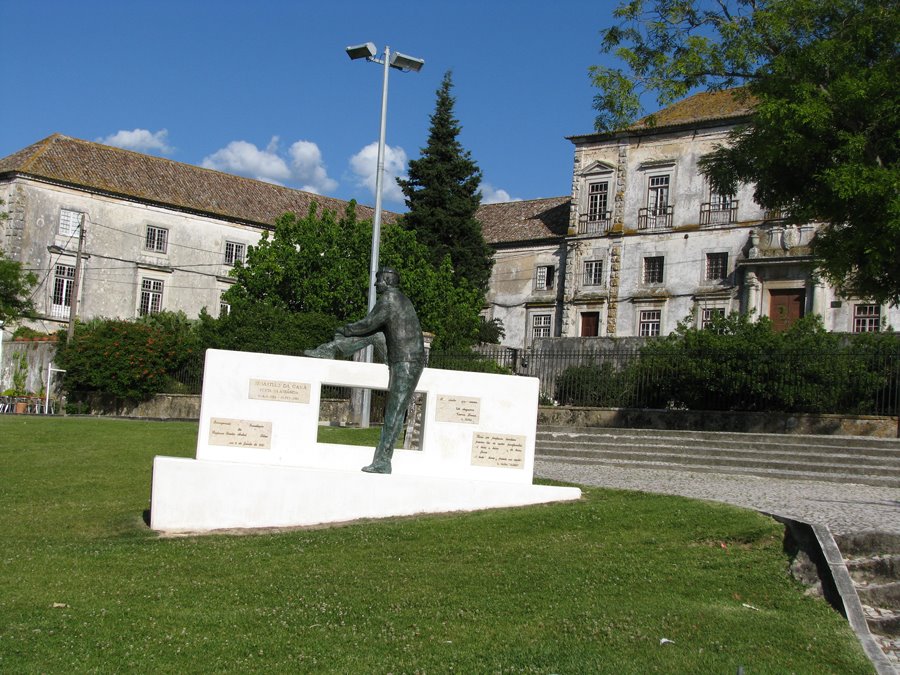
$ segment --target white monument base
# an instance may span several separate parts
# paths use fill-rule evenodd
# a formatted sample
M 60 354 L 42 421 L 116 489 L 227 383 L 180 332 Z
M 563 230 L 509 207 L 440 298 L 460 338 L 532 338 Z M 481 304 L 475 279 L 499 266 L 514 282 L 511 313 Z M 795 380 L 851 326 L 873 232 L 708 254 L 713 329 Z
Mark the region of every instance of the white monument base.
M 154 459 L 151 529 L 168 532 L 199 532 L 220 529 L 304 526 L 377 518 L 519 506 L 577 499 L 582 495 L 578 488 L 439 478 L 423 476 L 386 475 L 284 466 L 259 465 L 187 459 L 158 456 Z
M 150 527 L 158 531 L 195 532 L 226 529 L 304 526 L 374 518 L 516 506 L 579 499 L 580 489 L 532 485 L 538 394 L 537 378 L 425 369 L 416 389 L 425 399 L 421 422 L 421 451 L 399 448 L 393 453 L 393 474 L 368 474 L 360 470 L 372 460 L 374 448 L 319 443 L 317 439 L 321 389 L 324 384 L 386 389 L 389 371 L 385 365 L 286 356 L 207 350 L 196 459 L 156 456 L 153 469 Z

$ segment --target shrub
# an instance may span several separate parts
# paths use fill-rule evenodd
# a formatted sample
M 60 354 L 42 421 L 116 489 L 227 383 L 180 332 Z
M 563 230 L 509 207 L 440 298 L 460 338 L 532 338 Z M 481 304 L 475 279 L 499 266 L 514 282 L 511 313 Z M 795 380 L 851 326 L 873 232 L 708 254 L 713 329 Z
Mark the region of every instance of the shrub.
M 134 321 L 114 320 L 97 320 L 77 326 L 73 340 L 62 345 L 57 356 L 58 365 L 66 370 L 65 386 L 69 392 L 97 392 L 129 400 L 144 400 L 161 391 L 165 390 L 175 372 L 196 359 L 201 347 L 190 330 L 190 324 L 184 316 L 165 313 L 151 318 Z

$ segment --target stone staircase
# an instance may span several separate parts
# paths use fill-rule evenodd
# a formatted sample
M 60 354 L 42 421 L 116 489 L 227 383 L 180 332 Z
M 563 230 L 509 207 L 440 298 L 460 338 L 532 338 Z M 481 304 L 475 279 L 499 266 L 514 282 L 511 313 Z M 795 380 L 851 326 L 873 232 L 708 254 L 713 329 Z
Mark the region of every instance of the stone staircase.
M 871 633 L 896 670 L 900 667 L 900 535 L 879 533 L 864 533 L 835 537 L 863 610 L 864 617 Z
M 765 477 L 842 482 L 889 487 L 900 487 L 900 439 L 841 436 L 815 436 L 772 434 L 542 426 L 537 428 L 536 457 L 544 460 L 686 471 L 743 474 Z

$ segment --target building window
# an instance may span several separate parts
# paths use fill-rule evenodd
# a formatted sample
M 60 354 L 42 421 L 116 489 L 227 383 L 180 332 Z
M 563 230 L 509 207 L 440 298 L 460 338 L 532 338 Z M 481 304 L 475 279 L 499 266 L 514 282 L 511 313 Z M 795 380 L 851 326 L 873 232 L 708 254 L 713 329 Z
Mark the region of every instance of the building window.
M 643 284 L 660 284 L 663 282 L 664 262 L 664 256 L 653 256 L 651 257 L 645 257 L 643 261 Z
M 581 320 L 581 337 L 595 337 L 599 336 L 599 312 L 595 311 L 590 312 L 583 312 L 580 314 Z
M 165 253 L 167 248 L 168 229 L 152 226 L 148 226 L 146 231 L 145 244 L 145 249 L 153 252 Z
M 222 298 L 222 295 L 220 295 L 220 299 L 219 306 L 220 304 L 219 314 L 219 318 L 224 317 L 229 315 L 231 310 L 231 305 Z
M 651 337 L 660 335 L 661 321 L 661 310 L 657 309 L 655 310 L 641 310 L 639 316 L 639 335 L 642 337 Z
M 728 272 L 728 254 L 724 252 L 718 252 L 714 253 L 706 253 L 705 280 L 710 281 L 721 281 L 726 279 Z
M 583 284 L 586 286 L 599 286 L 603 284 L 603 265 L 602 261 L 594 260 L 584 262 L 584 271 Z
M 246 249 L 246 245 L 242 243 L 227 241 L 225 245 L 225 264 L 233 266 L 238 262 L 244 263 Z
M 700 325 L 701 329 L 705 329 L 709 327 L 712 322 L 719 318 L 724 318 L 725 314 L 724 308 L 711 307 L 713 308 L 703 308 L 701 311 L 701 320 Z
M 649 176 L 647 208 L 639 210 L 638 223 L 638 229 L 663 229 L 672 227 L 672 208 L 669 204 L 670 175 Z
M 551 337 L 551 314 L 536 314 L 532 316 L 532 339 L 540 338 Z
M 874 332 L 879 332 L 880 328 L 880 306 L 875 304 L 854 304 L 853 321 L 853 333 Z
M 139 313 L 142 316 L 159 313 L 162 307 L 163 285 L 163 281 L 154 279 L 146 278 L 142 280 Z
M 710 192 L 710 202 L 701 204 L 700 224 L 704 225 L 727 224 L 736 222 L 738 202 L 733 195 L 721 195 L 715 192 Z
M 608 181 L 589 183 L 588 188 L 588 197 L 587 212 L 583 218 L 579 230 L 580 234 L 593 233 L 604 233 L 609 229 L 610 212 L 608 208 Z
M 78 236 L 83 218 L 83 213 L 70 210 L 63 209 L 60 211 L 59 226 L 59 234 L 63 236 Z
M 75 268 L 72 266 L 57 264 L 55 270 L 51 309 L 51 317 L 59 319 L 69 319 L 70 315 L 75 275 Z
M 554 286 L 555 267 L 551 265 L 536 266 L 534 282 L 534 290 L 551 290 Z

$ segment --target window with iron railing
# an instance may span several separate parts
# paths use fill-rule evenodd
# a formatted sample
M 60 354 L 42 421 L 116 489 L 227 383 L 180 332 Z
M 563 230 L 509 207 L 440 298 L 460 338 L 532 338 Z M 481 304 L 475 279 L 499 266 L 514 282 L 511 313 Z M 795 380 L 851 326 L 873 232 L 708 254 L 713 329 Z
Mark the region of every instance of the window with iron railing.
M 663 283 L 664 273 L 664 256 L 652 256 L 643 258 L 643 273 L 642 278 L 644 284 L 659 284 Z
M 608 181 L 589 183 L 588 188 L 588 195 L 587 212 L 579 218 L 579 234 L 605 233 L 609 230 L 610 216 L 610 211 L 608 207 L 609 185 Z
M 666 229 L 672 227 L 673 208 L 669 203 L 670 175 L 649 176 L 647 207 L 639 210 L 638 219 L 638 229 Z
M 737 222 L 737 215 L 738 201 L 729 195 L 720 195 L 712 193 L 710 202 L 701 204 L 700 217 L 700 224 L 705 225 L 728 224 Z
M 728 274 L 728 252 L 715 252 L 706 254 L 705 277 L 705 281 L 721 281 L 726 279 Z

